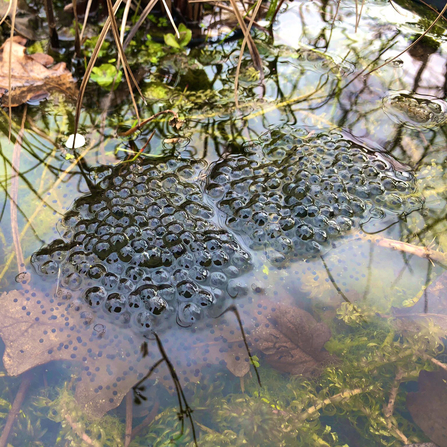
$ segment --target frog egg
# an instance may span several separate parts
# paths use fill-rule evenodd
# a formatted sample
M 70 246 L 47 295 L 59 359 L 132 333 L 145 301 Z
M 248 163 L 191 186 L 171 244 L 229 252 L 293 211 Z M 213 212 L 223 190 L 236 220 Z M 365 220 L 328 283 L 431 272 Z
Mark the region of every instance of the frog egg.
M 84 296 L 84 300 L 92 307 L 98 307 L 104 302 L 107 297 L 107 293 L 104 288 L 99 286 L 95 286 L 90 288 L 85 291 Z

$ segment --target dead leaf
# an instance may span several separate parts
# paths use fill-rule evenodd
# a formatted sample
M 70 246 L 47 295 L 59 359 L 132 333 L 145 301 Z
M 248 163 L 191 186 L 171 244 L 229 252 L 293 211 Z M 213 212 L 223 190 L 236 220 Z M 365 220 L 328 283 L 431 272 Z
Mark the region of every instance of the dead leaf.
M 41 33 L 36 30 L 36 26 L 32 23 L 37 17 L 37 13 L 26 4 L 26 1 L 22 0 L 16 1 L 18 0 L 0 0 L 0 15 L 3 19 L 6 15 L 11 17 L 13 9 L 14 3 L 17 3 L 16 8 L 17 12 L 16 13 L 15 24 L 14 28 L 17 33 L 30 40 L 39 40 L 45 37 L 40 35 Z
M 25 54 L 25 47 L 26 39 L 19 36 L 14 36 L 13 39 L 7 39 L 0 49 L 0 89 L 4 94 L 2 97 L 2 103 L 4 106 L 8 105 L 9 99 L 6 93 L 9 87 L 8 79 L 9 75 L 9 57 L 10 47 L 12 52 L 11 73 L 11 106 L 17 106 L 36 96 L 44 93 L 48 94 L 55 90 L 61 91 L 69 96 L 76 97 L 76 88 L 71 74 L 67 69 L 65 63 L 59 63 L 50 68 L 46 68 L 54 62 L 50 56 L 42 54 L 29 55 Z
M 324 363 L 333 357 L 323 349 L 324 345 L 331 337 L 331 330 L 323 323 L 318 323 L 311 314 L 295 306 L 280 304 L 271 304 L 264 300 L 257 303 L 258 310 L 255 319 L 255 328 L 249 336 L 255 350 L 259 350 L 263 352 L 268 363 L 276 369 L 295 375 L 311 375 Z
M 407 394 L 407 406 L 415 422 L 434 443 L 439 447 L 447 447 L 447 374 L 444 370 L 433 372 L 423 371 L 420 372 L 418 383 L 420 391 Z

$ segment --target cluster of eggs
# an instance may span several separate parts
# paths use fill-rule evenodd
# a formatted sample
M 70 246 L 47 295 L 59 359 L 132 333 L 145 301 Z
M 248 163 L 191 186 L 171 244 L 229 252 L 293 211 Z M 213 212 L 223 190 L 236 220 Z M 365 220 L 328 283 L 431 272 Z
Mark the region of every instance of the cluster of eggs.
M 313 135 L 300 130 L 288 129 L 273 130 L 245 147 L 242 154 L 231 154 L 213 164 L 207 173 L 205 185 L 200 181 L 204 167 L 203 162 L 174 157 L 140 159 L 111 168 L 104 167 L 96 171 L 96 183 L 90 194 L 78 198 L 62 220 L 62 236 L 32 255 L 32 263 L 39 274 L 56 282 L 58 297 L 82 296 L 82 301 L 102 317 L 112 318 L 117 324 L 149 332 L 157 329 L 174 314 L 180 326 L 191 326 L 204 314 L 213 315 L 223 306 L 226 297 L 234 297 L 243 291 L 237 279 L 252 268 L 251 256 L 240 245 L 236 237 L 244 238 L 251 250 L 264 250 L 272 263 L 281 266 L 289 261 L 320 255 L 332 241 L 366 219 L 381 219 L 391 214 L 402 216 L 422 206 L 412 173 L 397 170 L 382 156 L 350 141 L 335 131 Z M 222 229 L 215 223 L 215 207 L 226 218 Z
M 212 222 L 213 210 L 204 203 L 198 180 L 203 167 L 202 163 L 172 158 L 125 163 L 113 168 L 104 168 L 97 173 L 97 183 L 91 194 L 78 198 L 62 220 L 62 238 L 44 247 L 32 256 L 32 263 L 39 274 L 58 283 L 58 294 L 65 297 L 82 296 L 84 303 L 121 325 L 128 325 L 143 331 L 153 331 L 172 315 L 176 315 L 177 323 L 182 326 L 190 326 L 223 295 L 237 293 L 237 285 L 232 286 L 232 280 L 250 269 L 251 259 L 227 231 L 220 229 Z
M 251 250 L 265 250 L 271 262 L 281 264 L 292 259 L 307 258 L 320 254 L 330 245 L 330 241 L 351 229 L 355 225 L 370 218 L 382 219 L 389 214 L 404 215 L 421 207 L 422 201 L 416 196 L 417 189 L 414 177 L 411 173 L 397 170 L 385 158 L 346 139 L 336 131 L 312 135 L 304 131 L 289 129 L 287 133 L 283 130 L 273 130 L 247 146 L 243 154 L 235 154 L 217 162 L 212 167 L 207 180 L 206 191 L 224 215 L 227 227 L 233 232 L 247 239 Z

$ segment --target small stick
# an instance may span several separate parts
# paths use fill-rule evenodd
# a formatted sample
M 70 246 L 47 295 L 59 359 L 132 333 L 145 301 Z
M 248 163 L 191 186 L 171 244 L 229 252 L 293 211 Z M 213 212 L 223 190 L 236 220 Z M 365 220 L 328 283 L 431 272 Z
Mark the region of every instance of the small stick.
M 160 405 L 158 401 L 153 405 L 153 407 L 151 411 L 148 415 L 138 426 L 133 429 L 131 436 L 131 440 L 132 440 L 145 428 L 153 422 L 155 418 L 158 413 L 159 405 Z
M 100 445 L 99 442 L 92 440 L 86 433 L 82 431 L 82 429 L 77 423 L 72 420 L 70 415 L 68 413 L 65 415 L 65 419 L 76 434 L 87 444 L 91 446 L 97 447 L 101 447 L 101 443 Z
M 124 132 L 120 132 L 116 134 L 119 136 L 129 136 L 133 134 L 144 126 L 144 125 L 153 120 L 159 116 L 165 114 L 169 114 L 169 113 L 173 115 L 173 119 L 178 120 L 178 115 L 175 111 L 171 110 L 165 110 L 159 112 L 144 120 L 132 128 Z
M 333 396 L 327 398 L 320 402 L 313 405 L 303 412 L 301 414 L 297 415 L 297 419 L 302 422 L 327 405 L 349 400 L 352 397 L 372 390 L 375 386 L 370 386 L 366 388 L 359 388 L 351 390 L 346 390 L 340 393 Z
M 373 237 L 372 239 L 375 244 L 383 247 L 405 252 L 411 254 L 415 255 L 422 258 L 426 258 L 433 261 L 441 263 L 447 263 L 447 254 L 442 252 L 430 249 L 424 246 L 419 246 L 408 243 L 390 239 L 379 237 Z
M 0 438 L 0 447 L 6 447 L 9 436 L 15 420 L 19 413 L 27 392 L 31 382 L 31 374 L 28 372 L 23 375 L 22 381 L 10 410 L 3 432 Z
M 403 371 L 399 367 L 395 377 L 392 388 L 390 392 L 390 395 L 388 403 L 384 409 L 384 412 L 385 418 L 389 419 L 393 415 L 396 397 L 397 397 L 398 390 L 403 377 Z M 388 422 L 389 426 L 391 424 L 389 420 Z
M 434 358 L 430 358 L 430 361 L 434 364 L 438 366 L 446 371 L 447 371 L 447 365 Z
M 133 395 L 132 391 L 129 391 L 126 396 L 126 425 L 125 442 L 124 446 L 129 447 L 130 444 L 132 440 L 132 424 L 133 416 L 132 412 L 133 408 Z

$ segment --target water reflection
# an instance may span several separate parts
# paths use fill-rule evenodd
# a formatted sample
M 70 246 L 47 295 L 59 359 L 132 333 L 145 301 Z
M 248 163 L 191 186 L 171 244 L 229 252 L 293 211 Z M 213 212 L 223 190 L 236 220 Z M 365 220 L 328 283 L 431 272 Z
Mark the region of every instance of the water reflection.
M 150 106 L 141 109 L 144 117 L 165 109 L 175 109 L 188 120 L 179 131 L 162 119 L 140 132 L 133 142 L 116 136 L 116 129 L 133 124 L 132 110 L 125 87 L 109 95 L 90 85 L 80 127 L 90 146 L 83 154 L 62 150 L 62 135 L 71 133 L 74 106 L 59 96 L 37 106 L 27 106 L 20 164 L 14 161 L 14 145 L 2 138 L 2 243 L 2 291 L 9 291 L 1 331 L 6 347 L 4 363 L 10 373 L 17 374 L 52 360 L 73 362 L 75 396 L 85 413 L 99 415 L 116 407 L 138 381 L 156 366 L 142 393 L 150 402 L 133 408 L 136 419 L 150 417 L 151 428 L 143 442 L 161 442 L 178 435 L 176 384 L 149 326 L 159 319 L 156 332 L 176 372 L 197 423 L 200 445 L 218 445 L 225 437 L 231 446 L 247 440 L 252 445 L 316 445 L 402 443 L 422 435 L 406 415 L 404 400 L 398 401 L 397 424 L 381 409 L 396 376 L 410 383 L 440 350 L 439 339 L 442 323 L 426 332 L 422 324 L 417 333 L 393 327 L 392 317 L 407 318 L 392 309 L 417 303 L 418 321 L 435 311 L 443 316 L 442 304 L 436 309 L 437 290 L 427 287 L 442 272 L 445 243 L 445 131 L 442 119 L 427 126 L 407 125 L 412 103 L 399 107 L 398 120 L 393 120 L 383 102 L 396 92 L 409 92 L 434 100 L 423 104 L 430 110 L 445 97 L 445 47 L 435 35 L 425 38 L 400 61 L 368 75 L 369 71 L 402 50 L 420 33 L 388 5 L 367 4 L 356 35 L 354 5 L 342 5 L 334 24 L 335 4 L 297 3 L 277 21 L 272 41 L 259 31 L 258 38 L 266 75 L 262 89 L 246 54 L 239 93 L 240 109 L 235 109 L 233 86 L 239 43 L 213 44 L 206 51 L 192 50 L 190 55 L 169 54 L 156 69 L 141 72 L 141 81 Z M 231 228 L 229 218 L 244 219 L 239 208 L 218 202 L 225 219 L 215 218 L 213 200 L 204 199 L 201 184 L 207 164 L 220 159 L 221 175 L 236 175 L 226 169 L 232 160 L 247 159 L 247 141 L 258 139 L 273 124 L 281 127 L 295 145 L 294 138 L 285 123 L 315 133 L 341 127 L 366 158 L 384 159 L 393 177 L 415 171 L 410 190 L 385 193 L 399 202 L 387 201 L 384 207 L 398 210 L 374 220 L 327 242 L 327 249 L 310 260 L 306 253 L 276 267 L 267 256 L 265 234 L 256 248 L 244 228 Z M 104 171 L 111 182 L 119 181 L 119 171 L 137 166 L 163 163 L 163 158 L 180 160 L 185 166 L 180 187 L 177 177 L 153 170 L 159 201 L 169 189 L 173 203 L 164 204 L 165 226 L 200 222 L 201 232 L 215 235 L 197 246 L 191 258 L 175 242 L 176 232 L 130 235 L 127 231 L 144 232 L 143 225 L 119 224 L 124 219 L 136 219 L 142 198 L 127 204 L 127 191 L 145 182 L 115 188 L 117 195 L 104 201 L 115 218 L 100 235 L 90 213 L 101 213 L 100 195 L 88 196 Z M 159 273 L 121 281 L 128 271 L 118 272 L 111 290 L 103 293 L 103 268 L 77 252 L 76 243 L 89 252 L 93 250 L 107 269 L 131 266 L 137 276 L 136 255 L 147 270 L 160 261 Z M 9 241 L 12 225 L 20 230 L 25 260 L 33 254 L 38 271 L 52 277 L 45 283 L 36 274 L 17 291 L 15 252 Z M 228 313 L 214 320 L 230 302 L 237 304 L 249 348 L 259 362 L 263 390 L 250 375 L 250 360 L 236 317 Z M 60 246 L 40 249 L 61 237 L 55 223 L 63 216 L 70 216 L 73 199 L 78 198 L 82 216 Z M 144 309 L 146 320 L 133 311 L 144 287 L 151 305 Z M 254 259 L 251 273 L 236 265 L 233 256 L 250 254 Z M 158 161 L 149 163 L 142 153 L 132 162 L 155 128 L 156 134 L 146 150 Z M 284 178 L 269 171 L 261 179 L 261 187 L 278 180 L 282 192 Z M 287 250 L 290 244 L 271 233 L 275 250 Z M 67 381 L 52 363 L 47 368 L 62 387 Z M 15 195 L 19 213 L 16 220 L 11 219 L 10 198 Z M 165 266 L 167 245 L 177 271 Z M 238 180 L 231 188 L 243 198 L 248 197 Z M 80 258 L 74 263 L 65 261 L 63 249 Z M 179 444 L 193 443 L 189 426 Z M 182 329 L 174 321 L 186 319 L 194 326 Z M 161 291 L 176 294 L 173 301 L 157 295 Z M 20 172 L 17 192 L 8 186 Z M 225 245 L 229 250 L 201 246 L 208 243 Z M 197 164 L 201 169 L 189 178 L 188 169 Z M 97 312 L 91 307 L 103 301 L 109 304 Z M 260 205 L 257 195 L 250 203 L 251 210 Z M 137 243 L 121 244 L 120 234 Z M 7 134 L 7 117 L 2 117 L 3 134 Z M 13 118 L 20 124 L 23 108 Z M 241 174 L 249 182 L 255 172 Z M 220 239 L 234 233 L 234 242 Z M 267 154 L 272 141 L 263 142 Z M 140 290 L 131 302 L 132 289 Z M 168 311 L 166 319 L 154 318 Z M 178 193 L 181 186 L 192 191 Z M 138 197 L 147 197 L 144 187 Z

